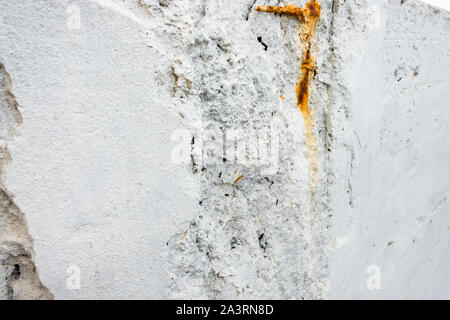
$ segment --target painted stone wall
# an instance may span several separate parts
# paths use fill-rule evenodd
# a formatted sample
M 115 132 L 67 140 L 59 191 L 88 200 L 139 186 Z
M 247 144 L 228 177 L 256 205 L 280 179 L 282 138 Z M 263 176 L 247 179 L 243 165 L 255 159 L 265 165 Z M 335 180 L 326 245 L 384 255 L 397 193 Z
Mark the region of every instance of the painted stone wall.
M 267 5 L 286 7 L 286 1 L 169 0 L 28 0 L 0 3 L 0 57 L 2 82 L 0 115 L 2 192 L 0 231 L 0 298 L 9 298 L 173 298 L 242 298 L 287 299 L 448 297 L 448 234 L 450 146 L 445 139 L 450 130 L 448 86 L 450 14 L 415 1 L 320 0 L 320 17 L 313 19 L 319 12 L 304 1 L 292 1 L 298 9 L 267 9 Z

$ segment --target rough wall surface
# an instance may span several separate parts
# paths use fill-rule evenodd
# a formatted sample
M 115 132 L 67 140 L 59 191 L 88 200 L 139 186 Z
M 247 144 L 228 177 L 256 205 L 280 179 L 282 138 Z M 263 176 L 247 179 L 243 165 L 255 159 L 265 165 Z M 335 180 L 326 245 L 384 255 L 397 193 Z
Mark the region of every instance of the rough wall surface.
M 53 297 L 44 285 L 40 281 L 33 260 L 33 242 L 28 232 L 28 228 L 24 215 L 16 205 L 13 199 L 4 186 L 4 168 L 11 160 L 8 149 L 8 145 L 15 133 L 17 125 L 21 124 L 22 117 L 18 109 L 18 105 L 15 97 L 11 90 L 11 79 L 3 64 L 0 64 L 0 137 L 1 141 L 0 152 L 0 280 L 0 299 L 49 299 Z
M 262 13 L 255 10 L 258 5 L 287 5 L 282 1 L 160 0 L 98 0 L 86 1 L 26 0 L 18 2 L 1 2 L 0 62 L 8 69 L 19 106 L 1 103 L 1 133 L 13 160 L 5 167 L 8 152 L 3 152 L 1 169 L 6 183 L 0 227 L 2 245 L 9 237 L 20 237 L 27 273 L 26 293 L 16 298 L 50 297 L 34 271 L 33 258 L 42 281 L 57 298 L 276 298 L 280 299 L 448 297 L 448 232 L 450 147 L 444 138 L 450 133 L 448 88 L 450 15 L 415 1 L 320 0 L 321 14 L 312 34 L 308 116 L 298 108 L 297 87 L 305 56 L 305 21 L 287 14 Z M 23 279 L 14 269 L 15 247 L 4 245 L 1 258 L 0 298 L 11 298 L 11 278 Z M 370 291 L 367 270 L 374 266 L 381 272 L 381 286 Z M 18 230 L 10 220 L 13 212 L 21 218 Z M 8 97 L 11 88 L 2 85 L 2 101 Z M 24 213 L 34 242 L 35 258 L 24 218 Z M 302 9 L 307 1 L 294 1 Z M 21 113 L 24 123 L 17 129 Z

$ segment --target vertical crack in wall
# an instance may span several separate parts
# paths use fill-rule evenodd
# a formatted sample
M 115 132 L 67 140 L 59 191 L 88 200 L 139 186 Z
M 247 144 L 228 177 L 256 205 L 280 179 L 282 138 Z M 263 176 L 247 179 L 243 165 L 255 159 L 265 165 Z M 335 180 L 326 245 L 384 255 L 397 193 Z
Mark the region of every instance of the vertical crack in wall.
M 28 231 L 28 228 L 24 214 L 13 201 L 13 197 L 7 192 L 4 182 L 4 168 L 11 160 L 8 150 L 8 142 L 14 137 L 15 133 L 16 127 L 22 123 L 22 118 L 15 97 L 11 91 L 11 81 L 10 77 L 2 63 L 0 63 L 0 299 L 53 299 L 53 295 L 49 291 L 40 281 L 33 259 L 34 254 L 33 249 L 33 241 Z

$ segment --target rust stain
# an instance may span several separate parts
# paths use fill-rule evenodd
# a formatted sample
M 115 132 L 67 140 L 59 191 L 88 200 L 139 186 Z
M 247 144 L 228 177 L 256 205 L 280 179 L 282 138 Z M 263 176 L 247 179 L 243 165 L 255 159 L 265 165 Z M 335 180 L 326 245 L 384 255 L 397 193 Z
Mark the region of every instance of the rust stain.
M 303 57 L 299 57 L 302 61 L 300 67 L 298 81 L 296 87 L 297 105 L 304 119 L 306 135 L 306 158 L 309 163 L 309 190 L 307 202 L 307 225 L 309 225 L 309 239 L 308 254 L 309 258 L 307 275 L 305 273 L 305 283 L 308 275 L 308 279 L 315 278 L 316 263 L 314 245 L 315 242 L 314 237 L 315 230 L 314 225 L 314 202 L 316 194 L 319 167 L 318 162 L 319 149 L 315 130 L 314 111 L 309 108 L 310 86 L 311 79 L 315 72 L 316 64 L 312 51 L 314 29 L 320 17 L 321 12 L 321 8 L 319 4 L 316 0 L 311 0 L 306 3 L 305 8 L 300 8 L 290 3 L 284 7 L 277 6 L 257 7 L 256 10 L 262 12 L 268 12 L 291 15 L 298 18 L 301 31 L 299 35 L 304 51 Z
M 240 175 L 234 182 L 233 184 L 235 184 L 239 182 L 243 177 L 243 175 Z
M 258 6 L 257 5 L 256 10 L 260 12 L 265 12 L 283 14 L 291 15 L 296 16 L 300 19 L 304 19 L 304 11 L 305 9 L 297 7 L 293 4 L 289 4 L 285 6 L 264 6 L 266 7 Z
M 306 137 L 307 157 L 310 162 L 311 188 L 313 193 L 316 186 L 318 166 L 317 162 L 318 152 L 318 147 L 317 140 L 314 134 L 314 115 L 308 105 L 310 93 L 309 85 L 316 66 L 315 60 L 312 54 L 312 41 L 314 33 L 314 29 L 320 17 L 321 12 L 321 8 L 319 4 L 316 0 L 310 0 L 303 9 L 292 4 L 284 6 L 276 6 L 256 7 L 256 11 L 263 12 L 285 14 L 291 16 L 297 17 L 299 21 L 303 26 L 301 35 L 301 39 L 304 46 L 304 55 L 299 72 L 299 79 L 296 86 L 297 106 L 301 112 L 305 123 Z

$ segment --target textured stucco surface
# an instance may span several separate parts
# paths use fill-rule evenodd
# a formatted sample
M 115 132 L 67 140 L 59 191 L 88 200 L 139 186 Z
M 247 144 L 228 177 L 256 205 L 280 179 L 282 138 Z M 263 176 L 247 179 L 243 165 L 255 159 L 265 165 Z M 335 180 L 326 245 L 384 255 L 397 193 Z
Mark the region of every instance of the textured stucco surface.
M 22 117 L 18 108 L 18 104 L 11 88 L 11 78 L 3 64 L 0 64 L 0 139 L 1 143 L 0 150 L 0 299 L 47 299 L 52 298 L 52 294 L 48 290 L 40 281 L 33 260 L 33 242 L 30 236 L 24 214 L 20 210 L 14 202 L 13 198 L 4 185 L 4 166 L 8 164 L 11 160 L 8 149 L 8 145 L 16 131 L 16 127 L 22 123 Z
M 312 52 L 316 60 L 309 101 L 313 116 L 312 136 L 306 135 L 307 127 L 297 106 L 295 89 L 304 52 L 299 21 L 293 17 L 256 12 L 256 5 L 285 5 L 284 1 L 158 0 L 25 0 L 18 2 L 0 1 L 0 59 L 11 79 L 11 86 L 1 90 L 3 99 L 13 92 L 22 124 L 15 117 L 10 104 L 1 104 L 2 150 L 8 150 L 12 161 L 1 159 L 6 201 L 24 218 L 19 232 L 26 238 L 27 259 L 34 281 L 24 286 L 35 294 L 16 298 L 50 297 L 38 277 L 56 298 L 252 298 L 307 299 L 338 298 L 449 298 L 449 241 L 450 145 L 445 139 L 450 132 L 449 68 L 450 14 L 416 1 L 321 0 L 322 15 L 314 31 Z M 376 266 L 381 273 L 380 289 L 371 290 L 367 285 L 369 267 Z M 0 276 L 17 275 L 1 253 Z M 80 272 L 80 289 L 69 286 L 74 268 Z M 0 298 L 8 298 L 9 283 L 0 279 Z M 0 223 L 1 240 L 12 225 L 1 216 Z M 302 7 L 306 1 L 292 1 Z
M 330 257 L 330 297 L 366 298 L 449 298 L 449 227 L 450 145 L 447 138 L 450 128 L 449 90 L 450 54 L 448 48 L 450 41 L 450 16 L 448 12 L 435 9 L 414 1 L 386 1 L 380 3 L 383 12 L 381 28 L 364 36 L 360 34 L 348 38 L 358 50 L 348 71 L 346 85 L 350 94 L 349 120 L 351 152 L 345 163 L 351 163 L 349 177 L 341 180 L 342 185 L 348 184 L 349 205 L 342 203 L 342 210 L 334 206 L 333 224 L 341 246 Z M 371 265 L 379 266 L 381 273 L 381 290 L 367 290 L 366 283 L 367 275 L 366 268 Z M 333 153 L 337 163 L 344 163 L 339 157 L 339 145 Z

